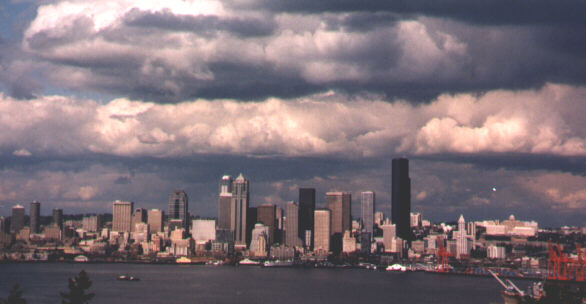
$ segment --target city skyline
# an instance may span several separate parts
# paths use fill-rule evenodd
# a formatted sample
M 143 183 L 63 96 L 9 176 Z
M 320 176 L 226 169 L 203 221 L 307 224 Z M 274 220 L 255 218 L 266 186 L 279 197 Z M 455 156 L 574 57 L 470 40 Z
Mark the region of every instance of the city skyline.
M 218 217 L 218 181 L 224 174 L 243 174 L 251 181 L 250 206 L 272 203 L 284 209 L 287 201 L 297 201 L 299 188 L 316 188 L 316 208 L 324 205 L 326 192 L 347 191 L 357 200 L 363 190 L 376 192 L 377 210 L 391 214 L 391 159 L 403 157 L 410 159 L 411 209 L 436 222 L 449 221 L 464 213 L 467 220 L 508 217 L 511 213 L 549 226 L 582 225 L 586 214 L 586 130 L 584 120 L 586 88 L 585 31 L 582 13 L 586 8 L 583 2 L 571 1 L 558 5 L 523 2 L 421 2 L 410 5 L 380 1 L 361 3 L 262 1 L 144 1 L 51 0 L 45 1 L 9 1 L 0 5 L 0 130 L 0 216 L 10 216 L 13 205 L 22 204 L 28 211 L 31 201 L 42 202 L 41 215 L 46 216 L 56 207 L 68 213 L 108 213 L 114 200 L 131 201 L 146 209 L 156 208 L 168 212 L 168 194 L 182 188 L 189 196 L 189 213 Z M 360 204 L 354 203 L 351 214 L 360 214 Z

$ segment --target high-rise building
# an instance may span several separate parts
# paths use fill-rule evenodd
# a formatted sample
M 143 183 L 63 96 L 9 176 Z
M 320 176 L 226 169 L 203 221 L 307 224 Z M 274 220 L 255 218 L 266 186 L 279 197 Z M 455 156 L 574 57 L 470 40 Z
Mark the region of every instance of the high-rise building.
M 52 223 L 60 229 L 64 228 L 63 227 L 63 210 L 58 208 L 54 208 L 52 212 Z
M 234 242 L 241 245 L 248 243 L 247 236 L 247 215 L 249 204 L 249 181 L 244 178 L 242 174 L 240 174 L 233 183 L 231 207 L 231 224 L 230 228 L 234 233 Z
M 313 242 L 314 216 L 314 212 L 316 204 L 316 192 L 314 188 L 299 188 L 299 225 L 298 229 L 299 238 L 304 241 L 304 245 L 308 248 L 313 248 Z M 307 233 L 308 230 L 311 233 Z
M 361 192 L 361 216 L 363 231 L 368 232 L 372 235 L 374 230 L 374 221 L 375 199 L 375 193 L 371 191 Z
M 332 212 L 332 234 L 340 233 L 340 237 L 346 230 L 351 230 L 351 193 L 345 192 L 327 192 L 326 195 L 326 208 Z
M 98 232 L 102 227 L 102 216 L 100 215 L 87 215 L 82 218 L 82 228 L 87 231 L 90 232 Z
M 24 226 L 25 213 L 25 209 L 22 205 L 18 204 L 12 208 L 12 213 L 10 221 L 10 230 L 13 232 L 18 233 Z
M 328 209 L 316 209 L 314 212 L 314 252 L 327 253 L 330 251 L 331 220 L 331 211 Z
M 268 227 L 260 223 L 256 223 L 251 233 L 251 237 L 250 252 L 253 257 L 266 257 L 268 253 L 269 244 L 270 240 L 268 234 Z
M 392 160 L 392 222 L 396 225 L 397 231 L 397 236 L 405 240 L 412 240 L 412 235 L 410 227 L 410 215 L 411 193 L 411 181 L 409 177 L 409 166 L 408 159 L 404 158 L 396 158 Z
M 40 233 L 40 202 L 36 201 L 32 201 L 30 205 L 30 233 L 32 234 L 36 234 Z
M 184 190 L 176 190 L 171 193 L 169 197 L 168 212 L 168 218 L 169 222 L 176 220 L 181 221 L 181 227 L 187 230 L 188 224 L 188 197 Z
M 276 218 L 276 209 L 275 205 L 269 204 L 264 204 L 257 207 L 257 218 L 256 223 L 263 223 L 268 229 L 268 237 L 269 235 L 268 242 L 269 247 L 275 240 Z
M 163 230 L 163 221 L 164 213 L 162 210 L 156 209 L 152 209 L 148 211 L 147 216 L 148 226 L 149 224 L 149 230 L 151 234 L 153 233 L 162 232 Z
M 123 232 L 131 232 L 132 212 L 134 204 L 133 202 L 125 202 L 116 200 L 113 204 L 113 212 L 112 231 Z
M 233 181 L 232 176 L 226 175 L 222 177 L 220 182 L 218 204 L 218 229 L 227 230 L 231 230 L 231 216 L 232 212 L 231 208 L 232 194 L 232 187 Z
M 201 242 L 216 241 L 216 221 L 212 219 L 196 219 L 192 221 L 192 238 L 197 242 Z
M 147 210 L 142 208 L 137 208 L 134 212 L 132 216 L 131 227 L 131 231 L 135 231 L 136 229 L 136 224 L 141 223 L 147 223 Z
M 283 244 L 284 240 L 283 231 L 283 224 L 284 226 L 283 220 L 284 212 L 283 208 L 279 207 L 276 207 L 275 211 L 276 215 L 276 224 L 273 243 L 276 243 Z
M 285 245 L 291 247 L 296 247 L 301 246 L 301 239 L 298 232 L 299 226 L 299 206 L 295 202 L 291 201 L 286 203 L 285 241 Z
M 410 227 L 414 228 L 418 228 L 422 226 L 422 217 L 421 213 L 417 212 L 415 213 L 410 213 Z
M 468 238 L 466 228 L 466 224 L 463 215 L 461 215 L 458 221 L 458 231 L 453 232 L 453 236 L 456 241 L 456 258 L 460 258 L 465 255 L 469 255 L 470 252 L 468 244 Z

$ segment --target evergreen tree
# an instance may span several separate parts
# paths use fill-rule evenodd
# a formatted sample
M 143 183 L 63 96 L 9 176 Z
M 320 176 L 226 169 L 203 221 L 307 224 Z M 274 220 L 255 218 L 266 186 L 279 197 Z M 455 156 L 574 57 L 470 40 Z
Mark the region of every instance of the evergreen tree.
M 27 304 L 26 300 L 22 298 L 22 294 L 23 292 L 20 288 L 19 284 L 14 284 L 11 290 L 10 291 L 8 296 L 6 300 L 0 298 L 0 304 Z
M 68 283 L 69 293 L 62 292 L 60 293 L 62 300 L 62 304 L 84 304 L 88 303 L 94 297 L 95 293 L 90 293 L 86 294 L 86 290 L 91 287 L 92 283 L 84 270 L 83 270 L 74 278 L 69 278 Z

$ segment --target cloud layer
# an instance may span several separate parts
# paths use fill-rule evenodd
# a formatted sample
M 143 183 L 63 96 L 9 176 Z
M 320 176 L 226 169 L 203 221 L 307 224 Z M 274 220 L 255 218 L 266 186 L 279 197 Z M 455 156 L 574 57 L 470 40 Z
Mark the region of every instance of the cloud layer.
M 578 116 L 585 110 L 583 102 L 586 89 L 559 85 L 548 85 L 539 90 L 512 91 L 492 91 L 479 96 L 467 94 L 443 95 L 429 104 L 416 106 L 401 102 L 390 103 L 370 95 L 366 98 L 333 93 L 315 95 L 287 100 L 272 98 L 262 102 L 244 103 L 231 100 L 198 100 L 171 105 L 116 99 L 104 104 L 98 102 L 64 97 L 48 97 L 23 101 L 4 96 L 0 97 L 0 126 L 4 131 L 0 137 L 0 149 L 18 156 L 43 155 L 72 155 L 88 153 L 124 156 L 181 157 L 200 154 L 229 154 L 238 155 L 305 156 L 336 155 L 347 158 L 381 156 L 398 154 L 421 155 L 448 153 L 518 153 L 570 156 L 586 156 L 586 132 Z
M 326 2 L 316 6 L 301 2 L 292 6 L 285 3 L 196 1 L 190 2 L 177 0 L 161 2 L 153 1 L 84 1 L 60 1 L 40 6 L 36 16 L 24 33 L 22 47 L 28 59 L 38 61 L 37 69 L 51 85 L 77 91 L 91 91 L 157 102 L 177 102 L 199 98 L 227 98 L 243 100 L 257 100 L 269 97 L 290 98 L 336 89 L 352 93 L 373 92 L 389 98 L 400 97 L 410 100 L 430 99 L 442 94 L 502 88 L 525 88 L 542 86 L 546 82 L 584 84 L 586 39 L 583 20 L 569 17 L 576 15 L 572 5 L 559 5 L 570 19 L 564 19 L 539 5 L 519 4 L 539 16 L 548 16 L 541 24 L 538 18 L 516 22 L 508 15 L 487 23 L 487 15 L 467 13 L 479 11 L 472 6 L 449 15 L 451 5 L 416 3 L 412 12 L 404 8 L 387 7 L 382 3 L 360 4 L 361 10 L 346 2 L 347 9 L 336 10 Z M 258 9 L 258 5 L 276 8 L 283 4 L 281 9 Z M 21 87 L 18 96 L 31 96 Z M 462 15 L 478 21 L 470 25 Z M 498 11 L 484 1 L 479 6 L 490 6 L 493 11 Z M 23 82 L 12 81 L 13 86 Z

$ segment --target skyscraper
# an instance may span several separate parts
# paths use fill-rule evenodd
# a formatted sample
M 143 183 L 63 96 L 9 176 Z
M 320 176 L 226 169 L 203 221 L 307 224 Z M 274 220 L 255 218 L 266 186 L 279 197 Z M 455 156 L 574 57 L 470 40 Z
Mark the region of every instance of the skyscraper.
M 230 228 L 234 233 L 234 242 L 241 245 L 247 243 L 247 213 L 249 205 L 249 181 L 244 178 L 242 174 L 240 174 L 233 183 L 231 207 L 231 224 Z
M 347 192 L 327 192 L 326 195 L 326 208 L 331 211 L 332 221 L 332 234 L 340 233 L 340 237 L 346 230 L 351 230 L 351 193 Z
M 299 219 L 298 234 L 299 238 L 303 241 L 305 246 L 309 248 L 313 248 L 313 242 L 307 243 L 306 238 L 306 231 L 311 231 L 311 236 L 313 236 L 314 224 L 314 212 L 316 204 L 315 202 L 316 192 L 314 188 L 299 188 Z M 309 238 L 313 240 L 313 237 Z
M 269 204 L 264 204 L 257 207 L 257 223 L 263 223 L 268 229 L 268 233 L 269 241 L 268 245 L 270 246 L 275 240 L 276 218 L 276 209 L 275 205 Z
M 181 221 L 181 228 L 187 229 L 188 225 L 188 197 L 184 190 L 176 190 L 171 193 L 169 197 L 168 212 L 168 218 L 169 222 L 174 220 Z
M 52 212 L 52 220 L 53 224 L 61 229 L 63 228 L 63 210 L 58 208 L 54 208 Z
M 291 247 L 296 247 L 301 245 L 301 239 L 298 232 L 299 228 L 299 207 L 295 202 L 291 201 L 286 203 L 285 241 L 285 245 Z
M 375 197 L 375 193 L 371 191 L 361 192 L 361 216 L 363 231 L 368 232 L 372 235 L 373 231 L 374 223 Z
M 21 205 L 18 204 L 12 208 L 12 215 L 10 221 L 10 231 L 18 233 L 23 227 L 24 229 L 25 208 Z
M 233 181 L 231 176 L 225 174 L 220 182 L 218 204 L 218 229 L 229 230 L 231 229 L 231 216 L 232 212 L 231 208 L 232 192 L 232 185 Z
M 113 212 L 112 231 L 123 232 L 131 232 L 132 211 L 134 204 L 133 202 L 125 202 L 116 200 L 113 204 Z
M 164 231 L 163 230 L 163 221 L 164 213 L 162 210 L 156 209 L 152 209 L 148 211 L 147 218 L 150 234 L 160 232 Z
M 147 221 L 147 210 L 142 208 L 137 208 L 134 212 L 132 216 L 131 225 L 131 230 L 133 233 L 136 229 L 136 224 L 141 223 L 146 223 Z
M 317 252 L 326 253 L 330 251 L 331 220 L 331 214 L 330 210 L 326 209 L 316 209 L 314 212 L 314 251 Z
M 397 236 L 405 240 L 411 240 L 410 219 L 411 182 L 409 175 L 409 166 L 408 159 L 404 158 L 396 158 L 392 160 L 392 221 L 396 226 Z
M 40 202 L 36 201 L 32 201 L 30 205 L 30 232 L 31 234 L 35 234 L 40 233 L 40 206 Z

